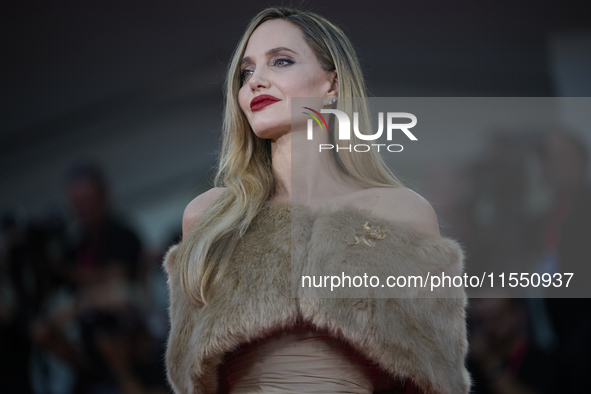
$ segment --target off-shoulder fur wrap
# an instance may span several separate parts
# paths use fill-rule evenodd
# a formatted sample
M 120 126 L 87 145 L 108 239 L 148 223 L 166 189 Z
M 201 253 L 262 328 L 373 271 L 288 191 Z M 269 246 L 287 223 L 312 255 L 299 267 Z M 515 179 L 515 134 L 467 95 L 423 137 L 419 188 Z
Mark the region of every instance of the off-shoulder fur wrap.
M 199 307 L 189 302 L 181 290 L 175 258 L 179 244 L 172 246 L 165 255 L 164 266 L 167 272 L 170 295 L 170 331 L 166 355 L 168 379 L 176 393 L 206 394 L 218 392 L 218 367 L 222 364 L 224 355 L 241 345 L 294 326 L 299 318 L 348 342 L 358 351 L 393 376 L 402 379 L 409 379 L 425 393 L 452 394 L 468 393 L 471 379 L 464 365 L 467 348 L 465 317 L 466 297 L 463 288 L 454 288 L 443 298 L 324 298 L 318 296 L 319 289 L 300 288 L 293 297 L 291 278 L 324 273 L 355 275 L 365 272 L 369 275 L 407 275 L 414 272 L 443 272 L 450 275 L 462 275 L 464 254 L 457 241 L 449 238 L 436 238 L 420 232 L 404 223 L 385 220 L 368 211 L 352 207 L 343 207 L 318 210 L 283 203 L 266 205 L 257 216 L 232 255 L 231 265 L 208 300 L 208 305 Z M 362 242 L 356 245 L 346 244 L 365 234 L 361 226 L 367 221 L 371 225 L 379 225 L 387 238 L 374 240 L 374 247 Z

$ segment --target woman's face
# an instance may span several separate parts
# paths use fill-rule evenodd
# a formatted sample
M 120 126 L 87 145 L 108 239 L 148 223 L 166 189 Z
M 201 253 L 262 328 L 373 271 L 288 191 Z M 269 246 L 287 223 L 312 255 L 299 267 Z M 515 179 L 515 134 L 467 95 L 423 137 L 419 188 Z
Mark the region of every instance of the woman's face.
M 328 72 L 322 69 L 315 55 L 304 39 L 302 31 L 295 24 L 279 19 L 273 19 L 262 23 L 253 33 L 248 42 L 241 67 L 242 84 L 238 96 L 239 103 L 255 134 L 261 138 L 275 140 L 291 131 L 291 97 L 324 97 L 337 95 L 337 86 L 336 71 Z

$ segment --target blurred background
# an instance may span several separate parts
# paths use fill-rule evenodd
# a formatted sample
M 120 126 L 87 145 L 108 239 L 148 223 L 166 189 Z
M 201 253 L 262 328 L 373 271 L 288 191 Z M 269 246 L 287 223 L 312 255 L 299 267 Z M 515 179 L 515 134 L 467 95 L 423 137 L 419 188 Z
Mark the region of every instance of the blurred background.
M 182 214 L 187 202 L 210 187 L 219 141 L 224 73 L 231 54 L 249 18 L 273 2 L 123 1 L 14 2 L 2 11 L 3 62 L 0 128 L 0 393 L 138 393 L 167 392 L 162 356 L 168 327 L 166 282 L 159 265 L 165 249 L 179 239 Z M 281 2 L 319 12 L 343 28 L 357 48 L 372 97 L 587 97 L 591 95 L 591 24 L 582 1 L 460 1 L 368 1 Z M 591 264 L 590 108 L 565 105 L 564 123 L 547 127 L 482 131 L 471 139 L 477 142 L 450 151 L 422 152 L 432 160 L 406 158 L 394 170 L 435 206 L 444 234 L 455 237 L 468 249 L 468 259 L 510 265 L 532 260 L 549 272 Z M 589 300 L 528 299 L 471 299 L 469 325 L 471 349 L 469 364 L 475 380 L 474 393 L 587 393 L 591 348 L 591 310 Z

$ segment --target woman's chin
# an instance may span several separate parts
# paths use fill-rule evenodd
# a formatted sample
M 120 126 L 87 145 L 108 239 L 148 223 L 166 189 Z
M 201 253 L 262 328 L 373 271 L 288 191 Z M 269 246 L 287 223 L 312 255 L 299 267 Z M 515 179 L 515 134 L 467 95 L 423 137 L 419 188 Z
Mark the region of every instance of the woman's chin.
M 276 141 L 282 137 L 290 133 L 290 129 L 278 128 L 266 128 L 262 129 L 253 129 L 254 134 L 258 137 L 262 139 L 266 139 Z

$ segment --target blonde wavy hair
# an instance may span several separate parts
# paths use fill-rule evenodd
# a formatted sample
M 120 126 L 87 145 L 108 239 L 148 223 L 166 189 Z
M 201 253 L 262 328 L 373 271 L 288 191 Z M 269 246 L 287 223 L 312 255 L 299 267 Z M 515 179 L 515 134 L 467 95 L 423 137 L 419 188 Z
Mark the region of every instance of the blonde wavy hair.
M 222 149 L 214 185 L 225 189 L 213 206 L 206 212 L 180 246 L 176 258 L 182 289 L 190 301 L 199 306 L 207 304 L 207 298 L 223 276 L 235 246 L 256 216 L 277 189 L 272 169 L 270 140 L 261 139 L 254 134 L 245 115 L 239 106 L 238 93 L 241 87 L 240 66 L 249 39 L 256 28 L 267 20 L 280 19 L 293 23 L 300 28 L 307 43 L 310 47 L 324 71 L 337 71 L 339 97 L 363 98 L 367 95 L 364 78 L 354 48 L 342 30 L 326 19 L 314 13 L 282 7 L 274 7 L 263 10 L 251 20 L 234 52 L 228 67 L 225 86 L 225 102 Z M 379 154 L 372 151 L 360 155 L 346 150 L 339 150 L 334 154 L 337 164 L 344 173 L 370 187 L 404 187 L 387 167 Z M 368 108 L 365 100 L 344 100 L 339 109 L 351 114 L 353 110 L 360 114 L 362 124 L 371 125 Z M 333 144 L 339 144 L 332 126 L 331 140 Z M 353 135 L 350 144 L 364 142 Z

